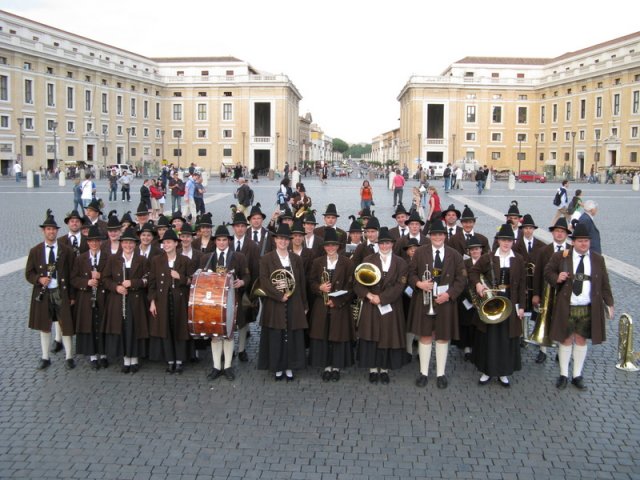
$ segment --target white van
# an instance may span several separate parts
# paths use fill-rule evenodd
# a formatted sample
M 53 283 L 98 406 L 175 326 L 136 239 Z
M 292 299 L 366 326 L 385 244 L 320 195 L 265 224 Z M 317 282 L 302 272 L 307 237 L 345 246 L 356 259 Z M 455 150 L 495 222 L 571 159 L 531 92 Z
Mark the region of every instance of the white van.
M 127 164 L 115 164 L 108 166 L 108 171 L 115 169 L 118 176 L 120 176 L 125 172 L 123 171 L 127 171 L 130 173 L 135 174 L 135 169 L 131 166 Z
M 444 171 L 446 167 L 446 164 L 442 162 L 433 162 L 423 161 L 422 164 L 423 169 L 429 169 L 433 168 L 435 177 L 438 178 L 443 177 Z

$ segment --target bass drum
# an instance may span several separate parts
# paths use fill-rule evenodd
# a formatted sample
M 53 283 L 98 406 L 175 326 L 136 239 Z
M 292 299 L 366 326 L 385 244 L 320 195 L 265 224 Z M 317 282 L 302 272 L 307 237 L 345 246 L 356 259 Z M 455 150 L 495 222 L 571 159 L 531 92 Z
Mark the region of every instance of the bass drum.
M 237 309 L 232 275 L 212 272 L 201 272 L 193 276 L 188 305 L 188 327 L 191 337 L 195 339 L 202 339 L 215 337 L 232 338 L 234 333 Z

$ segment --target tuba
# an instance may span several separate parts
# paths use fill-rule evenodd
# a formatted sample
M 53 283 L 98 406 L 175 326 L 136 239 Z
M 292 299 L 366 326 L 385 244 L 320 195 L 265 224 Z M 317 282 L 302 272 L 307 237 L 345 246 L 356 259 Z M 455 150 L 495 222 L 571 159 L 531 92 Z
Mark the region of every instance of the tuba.
M 478 298 L 478 304 L 476 306 L 480 320 L 484 323 L 489 324 L 499 324 L 508 318 L 511 314 L 513 309 L 513 305 L 510 299 L 506 297 L 496 295 L 495 292 L 500 292 L 500 289 L 487 289 L 485 292 L 485 298 Z M 480 276 L 480 281 L 486 286 L 483 275 Z
M 618 361 L 615 368 L 629 372 L 635 372 L 640 370 L 635 364 L 635 362 L 640 356 L 640 352 L 633 352 L 633 322 L 631 316 L 625 313 L 620 316 L 619 324 Z
M 354 276 L 356 281 L 361 284 L 368 287 L 378 284 L 382 278 L 382 274 L 379 268 L 375 264 L 369 263 L 363 263 L 358 265 L 354 271 Z M 363 300 L 359 299 L 356 303 L 352 304 L 352 317 L 357 328 L 359 323 L 363 305 Z
M 555 297 L 555 290 L 549 283 L 545 282 L 542 299 L 539 307 L 538 308 L 538 316 L 532 334 L 524 341 L 541 346 L 550 347 L 554 346 L 554 342 L 549 337 L 550 322 L 554 299 Z

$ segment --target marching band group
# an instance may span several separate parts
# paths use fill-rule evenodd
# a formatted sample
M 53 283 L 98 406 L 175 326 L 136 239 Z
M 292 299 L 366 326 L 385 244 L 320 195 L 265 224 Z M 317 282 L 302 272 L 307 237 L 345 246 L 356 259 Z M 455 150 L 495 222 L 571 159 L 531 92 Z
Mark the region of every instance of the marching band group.
M 517 203 L 513 201 L 492 243 L 476 230 L 476 217 L 467 205 L 462 212 L 450 205 L 438 219 L 425 223 L 415 209 L 408 213 L 400 203 L 392 218 L 398 224 L 389 229 L 365 207 L 346 232 L 335 225 L 339 216 L 335 204 L 327 205 L 321 227 L 307 204 L 292 212 L 287 206 L 267 226 L 259 203 L 247 214 L 235 212 L 229 227 L 223 224 L 214 230 L 210 213 L 199 216 L 194 229 L 179 212 L 150 223 L 147 205 L 141 204 L 133 218 L 128 212 L 120 220 L 113 211 L 104 222 L 98 201 L 90 203 L 85 218 L 73 210 L 64 220 L 69 232 L 58 237 L 59 227 L 50 210 L 41 226 L 44 240 L 29 251 L 25 277 L 33 286 L 28 327 L 40 331 L 42 355 L 37 368 L 45 369 L 51 365 L 50 352 L 65 351 L 65 368 L 75 368 L 74 351 L 85 356 L 96 371 L 119 359 L 122 373 L 137 373 L 142 358 L 165 363 L 167 373 L 182 373 L 186 362 L 197 359 L 199 350 L 211 347 L 213 367 L 207 378 L 232 380 L 236 330 L 238 361 L 248 362 L 246 346 L 250 322 L 261 324 L 257 368 L 270 371 L 276 381 L 294 379 L 294 373 L 308 365 L 321 369 L 322 381 L 339 381 L 342 370 L 357 365 L 368 370 L 370 383 L 389 384 L 391 372 L 412 361 L 416 341 L 419 369 L 415 386 L 424 387 L 428 384 L 433 346 L 437 388 L 446 388 L 449 345 L 453 343 L 478 368 L 480 386 L 494 379 L 507 388 L 512 374 L 521 369 L 521 345 L 528 340 L 540 345 L 536 363 L 547 360 L 547 346 L 558 344 L 559 371 L 556 386 L 564 389 L 570 381 L 578 389 L 587 388 L 582 374 L 589 339 L 595 345 L 605 340 L 605 312 L 613 318 L 613 299 L 604 258 L 590 249 L 589 232 L 579 223 L 572 227 L 561 217 L 549 228 L 554 240 L 548 246 L 533 236 L 537 227 L 530 215 L 520 215 Z M 528 319 L 532 319 L 539 337 L 529 336 Z M 198 331 L 210 321 L 214 330 Z

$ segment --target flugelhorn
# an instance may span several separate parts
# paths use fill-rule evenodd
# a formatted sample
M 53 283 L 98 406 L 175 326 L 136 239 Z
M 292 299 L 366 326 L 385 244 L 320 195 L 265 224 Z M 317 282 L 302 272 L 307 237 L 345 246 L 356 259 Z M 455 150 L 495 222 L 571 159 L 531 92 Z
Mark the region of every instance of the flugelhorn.
M 429 291 L 423 291 L 423 305 L 429 307 L 429 310 L 425 313 L 430 316 L 435 316 L 435 311 L 433 305 L 433 289 Z M 427 262 L 422 278 L 423 281 L 433 281 L 433 276 L 428 264 Z M 434 285 L 435 288 L 435 282 Z
M 330 276 L 328 271 L 327 270 L 325 266 L 321 275 L 321 284 L 329 283 L 330 281 Z M 328 292 L 322 292 L 324 303 L 326 305 L 328 305 L 329 301 L 329 296 Z
M 535 344 L 540 346 L 551 347 L 555 344 L 549 337 L 550 321 L 555 295 L 555 290 L 549 283 L 545 282 L 543 293 L 540 305 L 538 308 L 538 316 L 533 330 L 530 336 L 526 338 L 526 333 L 525 331 L 526 342 Z
M 640 368 L 635 363 L 640 357 L 640 352 L 633 352 L 633 322 L 631 316 L 625 313 L 620 316 L 619 324 L 618 361 L 615 368 L 629 372 L 637 372 Z

